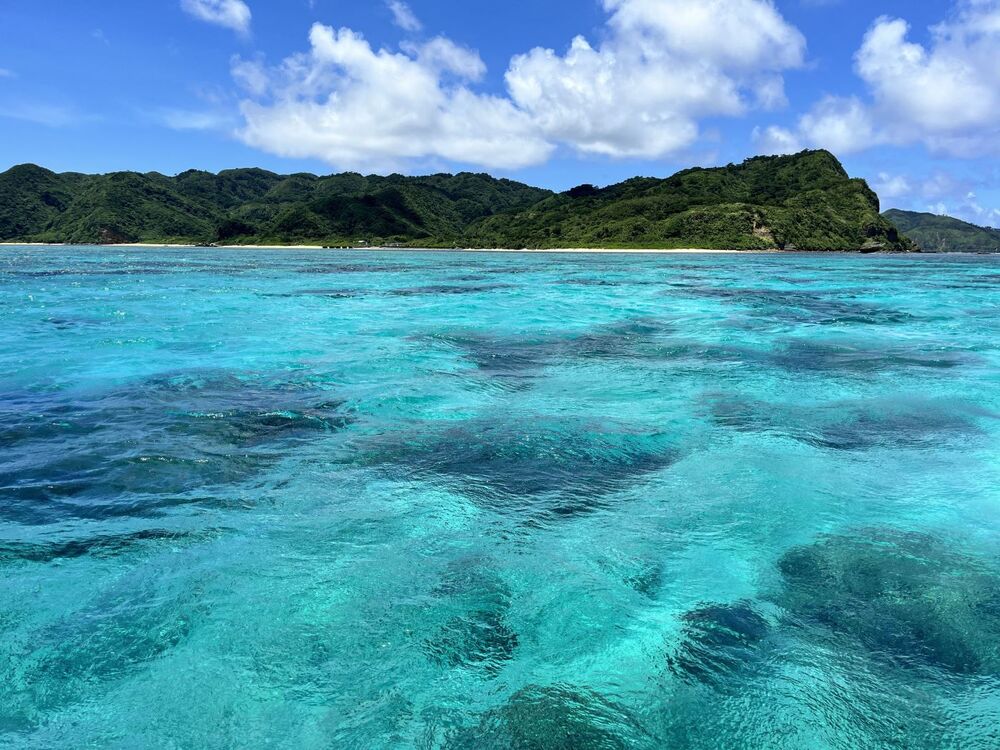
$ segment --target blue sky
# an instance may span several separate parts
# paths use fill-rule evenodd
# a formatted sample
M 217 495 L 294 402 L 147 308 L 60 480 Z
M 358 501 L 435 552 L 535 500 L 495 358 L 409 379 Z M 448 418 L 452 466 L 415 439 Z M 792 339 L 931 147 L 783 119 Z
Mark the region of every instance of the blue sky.
M 608 184 L 636 174 L 662 176 L 688 166 L 725 164 L 752 155 L 826 146 L 839 155 L 852 174 L 869 179 L 889 206 L 951 213 L 984 225 L 1000 223 L 1000 0 L 946 0 L 932 3 L 848 0 L 484 0 L 101 0 L 97 2 L 6 0 L 0 6 L 0 168 L 31 161 L 59 171 L 161 171 L 259 166 L 278 171 L 485 171 L 560 190 L 582 182 Z

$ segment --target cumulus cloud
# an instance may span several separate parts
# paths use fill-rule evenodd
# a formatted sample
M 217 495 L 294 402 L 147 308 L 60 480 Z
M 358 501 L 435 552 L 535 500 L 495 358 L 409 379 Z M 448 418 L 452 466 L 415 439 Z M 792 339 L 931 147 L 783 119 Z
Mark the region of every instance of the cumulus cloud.
M 395 25 L 404 30 L 410 32 L 419 32 L 422 28 L 422 24 L 407 3 L 402 0 L 387 0 L 386 4 L 392 14 Z
M 232 74 L 250 96 L 241 106 L 246 122 L 241 135 L 248 144 L 282 155 L 320 158 L 338 167 L 405 165 L 421 159 L 445 159 L 496 168 L 515 168 L 543 162 L 560 146 L 582 153 L 618 157 L 660 158 L 689 148 L 700 138 L 699 120 L 715 116 L 740 116 L 753 107 L 774 108 L 784 103 L 783 71 L 801 65 L 805 50 L 804 36 L 784 20 L 771 0 L 602 0 L 609 17 L 602 42 L 596 46 L 580 35 L 562 52 L 540 47 L 513 57 L 505 74 L 506 95 L 490 96 L 475 92 L 473 84 L 487 72 L 479 55 L 442 36 L 420 44 L 406 42 L 399 51 L 375 49 L 355 31 L 315 25 L 310 36 L 311 49 L 269 69 L 257 61 L 235 60 Z
M 452 73 L 467 81 L 478 81 L 486 74 L 486 67 L 478 53 L 458 45 L 444 37 L 437 37 L 423 44 L 404 43 L 403 50 L 415 58 L 418 64 L 439 74 Z
M 774 126 L 763 128 L 755 128 L 752 134 L 754 144 L 761 153 L 774 154 L 796 153 L 804 148 L 825 148 L 839 154 L 847 154 L 860 151 L 884 141 L 884 136 L 877 131 L 868 107 L 856 97 L 844 98 L 827 96 L 799 118 L 795 128 L 785 128 Z
M 880 17 L 867 32 L 855 57 L 855 71 L 867 87 L 868 100 L 827 98 L 802 118 L 794 136 L 807 145 L 834 149 L 847 153 L 886 143 L 898 145 L 922 144 L 935 153 L 968 158 L 1000 153 L 1000 67 L 997 63 L 997 51 L 1000 47 L 1000 0 L 959 0 L 948 19 L 930 29 L 930 44 L 924 45 L 911 41 L 911 27 L 904 19 Z
M 785 22 L 771 3 L 754 0 L 604 0 L 604 6 L 610 13 L 608 39 L 596 49 L 584 37 L 576 37 L 565 56 L 540 48 L 514 58 L 505 77 L 512 100 L 534 120 L 548 139 L 570 145 L 580 151 L 619 157 L 660 157 L 693 145 L 699 134 L 699 117 L 740 115 L 750 106 L 745 91 L 765 97 L 769 106 L 784 95 L 775 72 L 801 64 L 806 42 L 800 33 Z
M 621 40 L 640 44 L 646 57 L 659 58 L 668 50 L 676 58 L 713 64 L 725 69 L 769 67 L 779 69 L 797 66 L 801 62 L 805 47 L 805 40 L 801 33 L 785 21 L 770 0 L 613 0 L 603 0 L 604 7 L 613 13 L 609 24 Z
M 870 147 L 878 142 L 881 137 L 876 135 L 874 123 L 866 106 L 857 98 L 826 97 L 799 120 L 799 132 L 803 141 L 811 145 L 821 146 L 842 154 L 853 153 Z
M 317 23 L 311 31 L 311 53 L 290 58 L 276 71 L 269 71 L 268 89 L 273 97 L 267 102 L 248 100 L 241 105 L 246 124 L 240 134 L 248 144 L 282 156 L 321 158 L 341 168 L 401 168 L 411 161 L 439 158 L 500 168 L 527 166 L 547 159 L 553 147 L 538 135 L 528 117 L 506 99 L 473 93 L 464 84 L 480 75 L 484 67 L 476 54 L 443 39 L 434 40 L 406 54 L 373 49 L 363 37 L 348 29 L 335 30 Z M 257 74 L 239 73 L 244 80 L 254 81 Z
M 784 155 L 797 153 L 804 148 L 797 134 L 788 129 L 776 126 L 772 126 L 765 128 L 756 127 L 753 131 L 752 138 L 759 153 L 770 155 Z
M 203 21 L 225 27 L 244 35 L 249 34 L 252 17 L 251 10 L 243 0 L 181 0 L 181 6 L 184 11 L 196 18 Z
M 966 0 L 953 20 L 931 28 L 932 42 L 930 48 L 908 41 L 910 26 L 901 19 L 881 18 L 868 32 L 856 57 L 857 71 L 870 88 L 876 110 L 896 140 L 907 141 L 921 139 L 932 143 L 939 138 L 944 146 L 948 140 L 982 136 L 984 129 L 992 135 L 997 134 L 997 120 L 1000 115 L 1000 68 L 997 64 L 997 51 L 1000 46 L 1000 2 L 992 0 Z

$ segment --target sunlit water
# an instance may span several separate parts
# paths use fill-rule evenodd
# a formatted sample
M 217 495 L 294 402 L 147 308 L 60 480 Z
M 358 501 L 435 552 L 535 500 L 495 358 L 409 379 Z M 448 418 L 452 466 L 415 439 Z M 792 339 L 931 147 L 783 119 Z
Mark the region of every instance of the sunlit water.
M 0 260 L 0 746 L 21 748 L 996 748 L 1000 737 L 1000 258 L 813 256 L 594 256 L 5 248 Z

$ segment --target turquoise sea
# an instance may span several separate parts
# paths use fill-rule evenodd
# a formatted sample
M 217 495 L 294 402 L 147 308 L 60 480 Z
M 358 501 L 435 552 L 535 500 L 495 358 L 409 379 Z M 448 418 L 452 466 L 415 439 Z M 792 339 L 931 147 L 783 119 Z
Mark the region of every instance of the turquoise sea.
M 1000 257 L 602 255 L 0 248 L 0 746 L 6 748 L 600 748 L 997 748 L 1000 732 Z

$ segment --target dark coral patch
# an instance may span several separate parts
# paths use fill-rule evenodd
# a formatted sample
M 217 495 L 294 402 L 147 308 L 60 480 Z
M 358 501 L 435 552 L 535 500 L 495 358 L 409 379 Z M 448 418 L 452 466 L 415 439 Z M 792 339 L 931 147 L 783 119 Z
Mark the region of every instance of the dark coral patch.
M 634 716 L 623 706 L 590 690 L 564 685 L 528 686 L 518 691 L 501 707 L 485 714 L 477 727 L 457 734 L 446 746 L 451 750 L 478 748 L 496 750 L 623 750 L 631 748 L 656 746 Z
M 189 372 L 147 379 L 112 390 L 78 394 L 56 392 L 9 394 L 0 404 L 0 438 L 7 449 L 0 458 L 0 491 L 9 501 L 0 505 L 0 515 L 20 522 L 41 523 L 65 517 L 100 518 L 157 512 L 162 506 L 210 497 L 210 488 L 240 482 L 258 473 L 298 442 L 345 429 L 354 420 L 343 402 L 329 399 L 328 392 L 311 384 L 216 372 Z
M 428 425 L 417 431 L 384 435 L 364 446 L 359 454 L 364 464 L 380 467 L 391 475 L 450 483 L 486 507 L 515 513 L 519 517 L 569 518 L 604 507 L 604 497 L 674 463 L 679 455 L 670 438 L 663 433 L 643 433 L 621 427 L 572 420 L 540 418 L 529 422 L 484 419 L 467 421 L 436 429 Z
M 757 647 L 769 634 L 769 625 L 766 619 L 757 612 L 749 602 L 739 602 L 732 604 L 718 604 L 706 605 L 688 612 L 683 617 L 683 639 L 678 649 L 668 660 L 671 671 L 679 676 L 712 684 L 750 662 L 754 657 Z
M 166 545 L 182 544 L 206 539 L 218 533 L 212 530 L 200 532 L 183 532 L 164 529 L 143 529 L 138 531 L 115 534 L 103 534 L 60 541 L 8 541 L 0 542 L 0 565 L 21 562 L 48 563 L 59 560 L 67 560 L 87 556 L 102 558 L 115 557 L 141 546 L 161 544 Z
M 962 549 L 930 535 L 881 529 L 859 536 L 834 536 L 788 551 L 777 564 L 784 583 L 777 602 L 800 624 L 826 629 L 833 635 L 851 640 L 875 657 L 909 668 L 935 668 L 958 674 L 1000 675 L 1000 613 L 996 605 L 1000 577 L 993 568 L 964 553 Z
M 482 670 L 489 674 L 496 674 L 513 656 L 519 644 L 518 635 L 506 623 L 503 612 L 492 609 L 484 609 L 458 615 L 450 619 L 427 645 L 427 652 L 434 661 L 450 667 L 463 667 Z
M 797 290 L 785 290 L 769 288 L 702 287 L 688 287 L 684 292 L 687 296 L 716 299 L 748 311 L 752 316 L 787 323 L 813 325 L 901 325 L 915 320 L 914 316 L 909 313 L 858 299 L 850 295 L 836 295 Z
M 425 651 L 433 661 L 444 666 L 480 670 L 490 676 L 497 674 L 513 656 L 519 645 L 518 635 L 507 622 L 511 601 L 510 589 L 492 571 L 476 559 L 462 559 L 451 565 L 443 581 L 434 591 L 435 598 L 447 618 L 425 645 Z
M 773 364 L 793 372 L 807 372 L 840 373 L 846 375 L 869 375 L 882 372 L 904 370 L 950 370 L 970 364 L 975 360 L 968 353 L 953 350 L 931 349 L 912 344 L 883 345 L 865 344 L 850 341 L 832 342 L 820 342 L 794 338 L 772 353 L 769 359 Z
M 965 402 L 914 399 L 884 400 L 837 403 L 814 407 L 787 406 L 746 399 L 733 395 L 719 395 L 708 398 L 708 414 L 716 425 L 739 432 L 781 435 L 818 448 L 843 451 L 866 450 L 880 447 L 898 449 L 938 448 L 985 434 L 979 421 L 998 418 L 995 414 Z
M 443 284 L 439 285 L 431 285 L 398 289 L 391 292 L 392 295 L 404 297 L 421 296 L 452 295 L 478 294 L 510 289 L 511 285 L 503 284 L 482 284 L 476 285 Z

